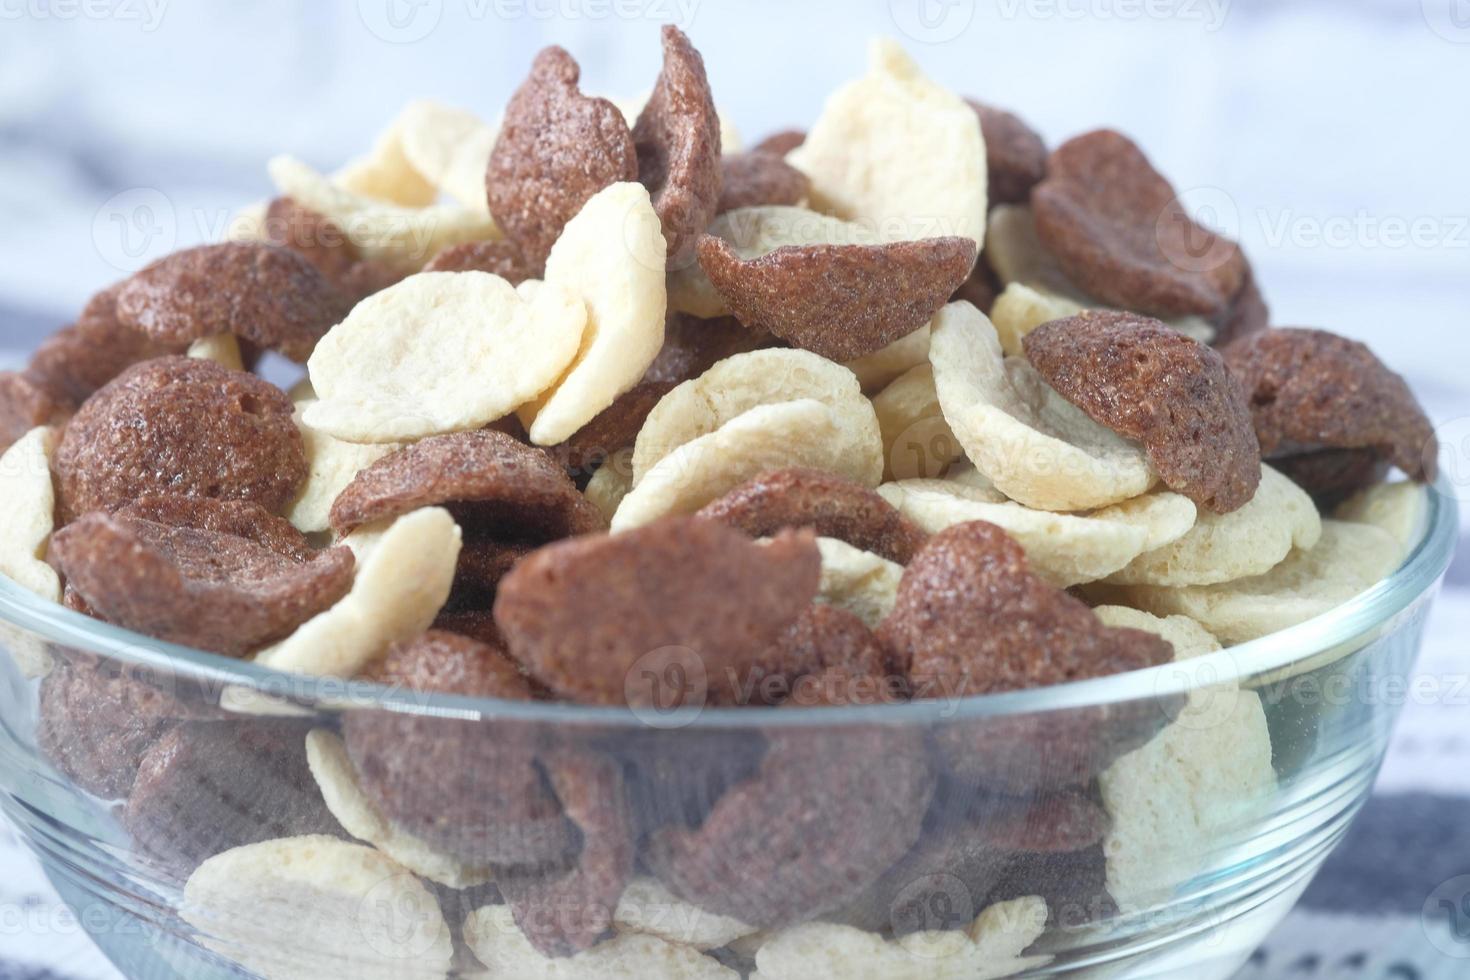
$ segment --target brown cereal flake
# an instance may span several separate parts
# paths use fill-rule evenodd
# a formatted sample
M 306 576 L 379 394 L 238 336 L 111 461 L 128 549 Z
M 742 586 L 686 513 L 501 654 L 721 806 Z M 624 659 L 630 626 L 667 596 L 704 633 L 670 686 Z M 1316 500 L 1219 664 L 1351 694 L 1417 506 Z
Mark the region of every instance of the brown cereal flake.
M 532 725 L 504 719 L 481 722 L 375 710 L 349 712 L 343 718 L 343 737 L 365 793 L 394 824 L 474 867 L 494 862 L 528 866 L 563 859 L 575 845 L 575 836 L 534 761 L 547 733 Z M 397 646 L 364 673 L 364 680 L 431 693 L 522 701 L 532 700 L 533 689 L 499 647 L 440 631 L 431 631 L 415 641 Z
M 36 740 L 41 753 L 80 789 L 104 799 L 122 799 L 130 792 L 142 760 L 149 747 L 173 727 L 185 721 L 209 716 L 207 707 L 189 704 L 143 679 L 117 673 L 113 665 L 63 664 L 59 664 L 40 684 Z
M 917 843 L 936 781 L 919 732 L 893 728 L 869 727 L 849 729 L 818 729 L 774 735 L 757 776 L 728 790 L 698 828 L 672 826 L 653 834 L 645 848 L 643 862 L 676 895 L 702 908 L 764 929 L 797 924 L 843 908 L 871 887 L 887 868 Z
M 666 326 L 664 346 L 644 376 L 644 383 L 680 383 L 698 377 L 719 361 L 738 354 L 785 344 L 765 331 L 749 329 L 733 317 L 704 319 L 677 312 L 669 317 Z
M 721 146 L 719 117 L 714 105 L 702 57 L 679 28 L 665 24 L 662 32 L 664 63 L 652 93 L 633 129 L 638 165 L 638 179 L 649 189 L 668 247 L 668 254 L 674 263 L 689 262 L 696 239 L 712 221 L 721 197 Z
M 902 702 L 905 686 L 904 679 L 891 669 L 886 652 L 868 627 L 856 615 L 835 606 L 816 603 L 786 629 L 778 642 L 771 675 L 783 681 L 787 694 L 779 703 L 789 707 L 851 706 Z
M 873 353 L 924 326 L 971 274 L 977 254 L 973 239 L 953 237 L 873 245 L 843 245 L 823 244 L 782 247 L 752 260 L 743 260 L 726 240 L 705 234 L 698 242 L 699 263 L 738 319 L 749 327 L 765 330 L 797 346 L 842 363 Z
M 66 519 L 96 510 L 111 510 L 146 495 L 163 494 L 250 501 L 276 513 L 290 503 L 308 472 L 303 439 L 292 418 L 294 405 L 286 394 L 264 380 L 204 360 L 168 356 L 131 367 L 87 401 L 69 423 L 54 458 L 63 515 Z
M 165 344 L 119 322 L 116 313 L 117 296 L 125 283 L 118 283 L 92 296 L 75 323 L 50 337 L 34 353 L 25 374 L 60 403 L 74 409 L 133 364 L 169 354 L 183 353 L 187 343 Z
M 187 343 L 213 335 L 232 334 L 266 349 L 274 350 L 299 363 L 304 363 L 329 329 L 345 317 L 350 305 L 332 284 L 306 257 L 291 249 L 258 243 L 227 243 L 189 248 L 156 261 L 129 280 L 117 295 L 118 321 L 164 343 Z
M 530 76 L 511 99 L 487 171 L 487 195 L 492 216 L 520 251 L 528 266 L 539 271 L 564 227 L 597 192 L 614 183 L 637 180 L 639 164 L 633 137 L 621 112 L 608 100 L 586 96 L 578 90 L 579 65 L 564 49 L 552 46 L 541 51 L 534 61 Z
M 51 546 L 52 559 L 97 617 L 161 640 L 230 656 L 241 656 L 281 638 L 346 595 L 352 584 L 354 561 L 351 551 L 340 547 L 304 559 L 297 548 L 281 549 L 280 541 L 289 537 L 285 522 L 250 504 L 197 500 L 188 506 L 230 512 L 223 520 L 238 527 L 241 533 L 192 526 L 181 519 L 165 524 L 127 514 L 89 513 L 55 534 Z
M 1225 311 L 1215 322 L 1216 332 L 1211 342 L 1212 346 L 1219 347 L 1267 329 L 1270 325 L 1270 311 L 1252 268 L 1247 261 L 1243 284 Z
M 1241 288 L 1247 266 L 1238 245 L 1192 221 L 1170 183 L 1158 173 L 1134 143 L 1113 130 L 1100 130 L 1069 140 L 1050 155 L 1046 176 L 1031 192 L 1038 236 L 1076 285 L 1105 304 L 1162 317 L 1219 314 Z
M 834 538 L 901 564 L 907 564 L 929 537 L 875 491 L 835 474 L 799 467 L 764 473 L 705 506 L 696 516 L 729 525 L 754 538 L 764 538 L 783 529 L 810 527 L 820 536 Z
M 972 100 L 966 100 L 979 118 L 986 149 L 989 203 L 991 207 L 1002 204 L 1023 204 L 1027 202 L 1032 188 L 1046 176 L 1047 150 L 1044 140 L 1019 117 L 1007 111 Z
M 525 542 L 505 542 L 474 537 L 463 545 L 457 564 L 454 584 L 446 608 L 454 610 L 475 609 L 487 609 L 493 600 L 499 583 L 517 562 L 536 549 L 538 545 Z
M 611 930 L 617 904 L 633 874 L 636 851 L 635 836 L 621 766 L 610 756 L 585 750 L 565 749 L 548 753 L 541 760 L 549 782 L 563 808 L 566 819 L 580 831 L 581 847 L 568 868 L 496 868 L 496 882 L 524 935 L 540 952 L 551 957 L 567 957 L 588 949 Z
M 1165 485 L 1217 513 L 1228 513 L 1251 501 L 1259 484 L 1261 453 L 1242 390 L 1218 352 L 1150 318 L 1128 313 L 1090 311 L 1044 324 L 1024 337 L 1025 354 L 1047 384 L 1094 420 L 1127 438 L 1141 442 Z
M 288 197 L 278 197 L 269 203 L 265 218 L 265 237 L 270 244 L 294 251 L 306 259 L 328 280 L 339 283 L 359 258 L 357 251 L 343 229 L 330 219 Z
M 1371 449 L 1417 480 L 1433 480 L 1436 469 L 1437 445 L 1433 427 L 1404 380 L 1383 364 L 1365 345 L 1320 329 L 1291 328 L 1265 331 L 1228 345 L 1222 352 L 1229 368 L 1244 388 L 1264 457 L 1271 459 L 1325 449 Z
M 725 155 L 722 159 L 722 188 L 716 213 L 720 214 L 739 208 L 776 205 L 797 205 L 806 199 L 811 184 L 807 176 L 775 155 L 760 152 Z
M 69 413 L 65 405 L 57 402 L 51 394 L 22 372 L 0 372 L 0 453 L 36 427 L 63 423 Z
M 1384 481 L 1392 464 L 1373 449 L 1326 449 L 1273 458 L 1270 464 L 1312 496 L 1320 511 L 1328 512 L 1358 491 Z
M 390 519 L 430 506 L 447 506 L 468 537 L 482 536 L 504 541 L 544 541 L 606 529 L 602 515 L 578 492 L 563 470 L 543 451 L 522 444 L 509 435 L 488 429 L 430 437 L 389 455 L 360 472 L 336 500 L 331 513 L 331 525 L 341 535 L 367 524 Z
M 463 243 L 447 247 L 432 259 L 425 268 L 424 272 L 458 272 L 477 271 L 497 275 L 515 287 L 535 277 L 534 272 L 525 262 L 516 246 L 508 240 Z
M 172 729 L 148 750 L 120 819 L 141 851 L 182 878 L 212 856 L 234 848 L 266 840 L 317 834 L 346 837 L 328 810 L 306 762 L 305 738 L 310 725 L 297 721 L 193 721 Z
M 501 582 L 494 615 L 513 656 L 559 696 L 583 703 L 604 704 L 657 702 L 659 708 L 695 701 L 734 702 L 739 694 L 732 684 L 814 600 L 820 577 L 820 557 L 811 532 L 783 532 L 766 545 L 756 544 L 737 531 L 711 521 L 673 517 L 616 535 L 591 536 L 550 545 L 527 557 Z M 635 673 L 644 656 L 667 653 L 702 677 L 689 676 L 684 689 L 671 691 L 652 689 Z
M 1157 636 L 1140 631 L 1105 627 L 1085 604 L 1050 585 L 1030 571 L 1022 548 L 999 527 L 979 521 L 955 525 L 932 537 L 905 568 L 894 609 L 877 632 L 895 662 L 906 667 L 920 697 L 925 689 L 961 696 L 1029 689 L 1156 666 L 1172 659 L 1172 647 Z
M 807 134 L 804 130 L 791 129 L 777 132 L 768 136 L 755 145 L 752 151 L 784 157 L 797 148 L 804 144 Z

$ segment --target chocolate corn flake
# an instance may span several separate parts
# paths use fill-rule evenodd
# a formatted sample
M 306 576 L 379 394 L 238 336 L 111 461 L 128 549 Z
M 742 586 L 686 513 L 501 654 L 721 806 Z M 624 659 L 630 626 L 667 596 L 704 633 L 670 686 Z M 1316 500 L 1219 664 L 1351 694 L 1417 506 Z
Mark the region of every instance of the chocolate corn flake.
M 757 544 L 731 528 L 699 519 L 670 518 L 614 536 L 591 536 L 550 545 L 523 559 L 501 583 L 494 614 L 513 656 L 559 696 L 584 703 L 653 705 L 661 709 L 708 700 L 729 704 L 738 700 L 738 680 L 814 600 L 820 576 L 820 557 L 811 532 L 782 533 L 767 545 Z M 672 688 L 656 682 L 671 663 L 682 677 Z M 653 683 L 642 668 L 652 663 Z
M 1253 497 L 1260 481 L 1260 450 L 1240 385 L 1231 375 L 1219 353 L 1157 321 L 1130 313 L 1090 311 L 1044 324 L 1025 336 L 1023 344 L 1028 359 L 1048 385 L 1099 423 L 1127 438 L 1142 442 L 1155 469 L 1168 487 L 1219 514 L 1237 510 Z
M 888 867 L 916 844 L 936 781 L 919 732 L 871 726 L 862 728 L 813 730 L 776 735 L 755 777 L 728 790 L 698 828 L 669 827 L 652 835 L 643 853 L 644 864 L 676 895 L 708 911 L 733 917 L 759 928 L 793 925 L 841 909 L 869 889 Z
M 308 470 L 303 439 L 292 418 L 294 406 L 285 393 L 261 379 L 200 359 L 165 357 L 133 366 L 87 401 L 69 423 L 54 458 L 64 519 L 96 510 L 111 510 L 144 496 L 163 494 L 250 501 L 276 514 L 292 501 Z
M 350 308 L 346 299 L 310 261 L 295 250 L 259 243 L 227 243 L 190 248 L 163 258 L 142 270 L 123 286 L 117 297 L 118 321 L 164 343 L 184 343 L 219 334 L 232 334 L 265 349 L 274 350 L 293 360 L 304 364 L 327 331 L 343 319 Z
M 690 262 L 695 241 L 715 216 L 721 196 L 721 153 L 720 125 L 701 56 L 679 28 L 667 24 L 662 30 L 664 61 L 660 76 L 632 131 L 638 161 L 638 179 L 649 189 L 668 247 L 668 253 L 673 263 Z
M 741 208 L 774 205 L 797 205 L 805 200 L 810 188 L 810 182 L 806 175 L 773 154 L 754 151 L 723 156 L 721 163 L 723 175 L 717 214 Z
M 759 152 L 784 157 L 804 143 L 808 134 L 803 130 L 791 129 L 777 132 L 770 135 L 763 139 L 753 147 L 752 152 Z
M 794 345 L 842 363 L 870 354 L 925 326 L 971 274 L 977 255 L 974 240 L 954 237 L 874 245 L 843 245 L 823 244 L 783 247 L 753 259 L 742 259 L 728 241 L 707 234 L 698 241 L 699 263 L 737 318 L 746 326 L 770 332 Z
M 1263 455 L 1270 459 L 1326 449 L 1370 449 L 1416 479 L 1434 479 L 1438 451 L 1433 427 L 1405 381 L 1381 362 L 1367 346 L 1323 330 L 1293 328 L 1266 331 L 1233 343 L 1222 351 L 1229 368 L 1244 388 Z
M 608 100 L 582 95 L 577 86 L 581 72 L 575 60 L 560 47 L 547 47 L 536 56 L 530 76 L 511 99 L 486 174 L 490 212 L 532 269 L 540 270 L 564 227 L 598 191 L 614 183 L 639 179 L 639 160 L 631 133 L 621 112 Z
M 425 272 L 457 272 L 476 271 L 494 274 L 516 286 L 534 277 L 534 271 L 525 262 L 516 246 L 507 240 L 472 242 L 447 247 L 432 259 L 425 268 Z
M 1136 630 L 1105 628 L 1086 605 L 1030 572 L 1022 547 L 995 525 L 977 521 L 954 526 L 932 537 L 905 568 L 894 610 L 877 632 L 897 664 L 906 665 L 919 697 L 923 689 L 942 690 L 948 695 L 985 694 L 1024 689 L 1098 677 L 1160 664 L 1172 659 L 1172 647 L 1156 636 Z
M 1198 225 L 1183 208 L 1171 184 L 1155 170 L 1135 144 L 1117 132 L 1102 129 L 1070 140 L 1052 153 L 1047 165 L 1047 175 L 1032 191 L 1031 202 L 1040 239 L 1079 287 L 1106 304 L 1155 316 L 1217 315 L 1241 289 L 1247 269 L 1238 245 Z
M 767 537 L 783 529 L 810 527 L 820 536 L 835 538 L 903 565 L 907 563 L 929 537 L 875 491 L 834 474 L 806 468 L 794 468 L 764 473 L 704 507 L 696 516 L 726 524 L 756 538 Z
M 1031 189 L 1046 176 L 1047 152 L 1045 142 L 1033 129 L 1013 113 L 972 100 L 966 100 L 979 117 L 986 150 L 989 202 L 991 207 L 1001 204 L 1025 204 L 1029 199 Z
M 241 656 L 286 635 L 345 596 L 352 583 L 354 563 L 351 551 L 341 547 L 304 558 L 283 521 L 250 504 L 193 500 L 188 508 L 232 512 L 220 520 L 188 520 L 189 514 L 171 514 L 172 522 L 163 523 L 128 514 L 89 513 L 55 534 L 50 547 L 54 561 L 94 614 L 109 622 L 167 641 L 231 656 Z M 209 524 L 229 526 L 243 533 L 211 529 Z

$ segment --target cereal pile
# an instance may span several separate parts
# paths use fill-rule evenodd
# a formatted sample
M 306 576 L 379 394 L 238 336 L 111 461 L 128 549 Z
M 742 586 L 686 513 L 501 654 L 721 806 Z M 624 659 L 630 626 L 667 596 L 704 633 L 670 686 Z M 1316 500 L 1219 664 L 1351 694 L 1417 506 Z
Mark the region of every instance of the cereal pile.
M 542 50 L 496 127 L 441 105 L 413 103 L 365 157 L 329 176 L 284 156 L 269 165 L 280 197 L 239 217 L 227 242 L 179 251 L 100 293 L 19 372 L 0 376 L 0 572 L 47 600 L 149 637 L 290 672 L 522 703 L 630 706 L 646 724 L 610 733 L 576 725 L 358 710 L 312 725 L 258 700 L 250 710 L 60 649 L 39 656 L 41 748 L 79 788 L 113 801 L 148 867 L 183 884 L 183 913 L 217 950 L 268 976 L 334 974 L 345 957 L 441 975 L 472 955 L 494 975 L 759 977 L 1005 975 L 1040 961 L 1024 954 L 1048 928 L 1146 906 L 1201 865 L 1216 829 L 1274 788 L 1270 739 L 1258 695 L 1224 685 L 1201 697 L 915 729 L 857 724 L 720 731 L 658 723 L 700 708 L 847 708 L 1018 691 L 1159 666 L 1265 635 L 1325 612 L 1386 576 L 1406 555 L 1424 493 L 1413 481 L 1433 479 L 1433 429 L 1404 383 L 1362 345 L 1320 330 L 1276 329 L 1241 247 L 1195 223 L 1137 145 L 1106 129 L 1048 148 L 1018 116 L 950 94 L 891 43 L 875 43 L 867 74 L 836 91 L 808 132 L 782 132 L 747 150 L 717 110 L 701 56 L 678 29 L 663 30 L 663 69 L 644 103 L 624 106 L 583 93 L 571 54 Z M 307 367 L 289 393 L 251 372 L 267 353 Z M 406 931 L 391 917 L 404 906 L 427 911 Z

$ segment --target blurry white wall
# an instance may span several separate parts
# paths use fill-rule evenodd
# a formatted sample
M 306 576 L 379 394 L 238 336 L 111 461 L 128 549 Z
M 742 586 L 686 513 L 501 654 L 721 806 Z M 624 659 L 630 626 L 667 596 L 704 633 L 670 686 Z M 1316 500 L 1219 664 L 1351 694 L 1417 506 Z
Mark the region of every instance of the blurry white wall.
M 1429 390 L 1463 388 L 1470 340 L 1470 200 L 1464 165 L 1470 154 L 1470 3 L 1465 0 L 577 0 L 218 0 L 0 0 L 0 307 L 64 317 L 92 291 L 148 258 L 216 234 L 228 209 L 269 194 L 263 161 L 286 150 L 328 167 L 363 149 L 403 102 L 433 97 L 495 117 L 540 45 L 559 42 L 581 61 L 588 91 L 630 96 L 648 89 L 659 65 L 658 23 L 679 22 L 703 50 L 719 103 L 749 139 L 814 118 L 827 91 L 863 70 L 866 38 L 883 33 L 902 39 L 932 75 L 955 89 L 1018 111 L 1053 141 L 1104 124 L 1126 130 L 1205 214 L 1244 241 L 1282 323 L 1313 323 L 1365 338 Z M 17 317 L 0 321 L 0 344 L 24 342 Z

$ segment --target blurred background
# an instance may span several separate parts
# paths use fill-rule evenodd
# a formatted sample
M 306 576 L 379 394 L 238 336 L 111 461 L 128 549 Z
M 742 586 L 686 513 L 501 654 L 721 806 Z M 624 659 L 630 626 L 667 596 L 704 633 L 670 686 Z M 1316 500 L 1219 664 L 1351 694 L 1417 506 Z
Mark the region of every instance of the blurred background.
M 234 209 L 271 195 L 263 164 L 274 153 L 291 152 L 326 170 L 363 151 L 407 100 L 432 97 L 494 119 L 542 44 L 561 43 L 582 63 L 584 89 L 619 98 L 649 89 L 659 67 L 658 24 L 678 23 L 703 51 L 718 104 L 751 144 L 774 129 L 807 126 L 832 88 L 864 71 L 866 39 L 882 33 L 902 40 L 932 76 L 957 91 L 1018 112 L 1053 143 L 1103 124 L 1131 133 L 1204 219 L 1244 243 L 1280 325 L 1318 325 L 1364 340 L 1413 383 L 1449 446 L 1462 499 L 1470 496 L 1470 196 L 1465 177 L 1470 153 L 1470 0 L 611 0 L 0 0 L 0 367 L 70 318 L 90 293 L 174 249 L 219 237 Z M 1470 936 L 1440 935 L 1420 914 L 1433 889 L 1470 871 L 1470 684 L 1463 694 L 1409 705 L 1375 804 L 1292 921 L 1264 947 L 1249 977 L 1409 978 L 1470 976 Z M 0 978 L 111 975 L 0 831 Z M 1470 625 L 1470 571 L 1462 554 L 1439 609 L 1423 668 L 1444 677 L 1465 676 Z

